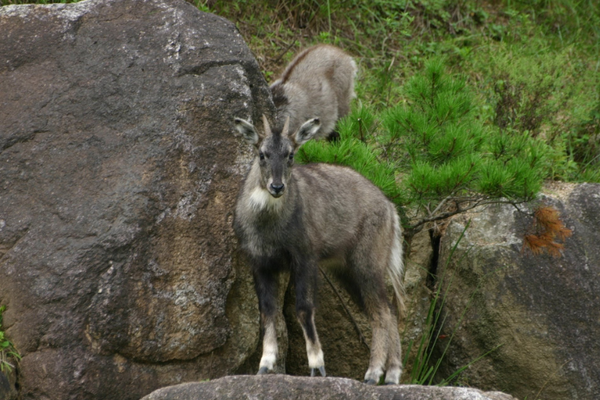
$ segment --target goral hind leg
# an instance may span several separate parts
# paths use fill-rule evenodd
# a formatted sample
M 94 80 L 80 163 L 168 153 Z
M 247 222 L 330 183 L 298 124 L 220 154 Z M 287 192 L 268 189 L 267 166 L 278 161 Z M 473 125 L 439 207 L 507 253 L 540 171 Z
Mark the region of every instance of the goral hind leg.
M 369 318 L 372 329 L 372 340 L 369 367 L 364 378 L 366 384 L 377 384 L 387 369 L 390 383 L 397 383 L 400 375 L 400 361 L 399 356 L 400 346 L 398 333 L 393 334 L 393 327 L 395 319 L 392 315 L 384 281 L 383 274 L 377 272 L 384 269 L 375 264 L 373 267 L 356 269 L 354 271 L 363 301 L 366 314 Z M 366 257 L 362 265 L 373 266 Z
M 397 320 L 393 312 L 392 311 L 390 324 L 388 328 L 389 347 L 387 359 L 385 383 L 386 385 L 399 384 L 400 379 L 402 372 L 402 357 L 400 336 L 399 334 Z

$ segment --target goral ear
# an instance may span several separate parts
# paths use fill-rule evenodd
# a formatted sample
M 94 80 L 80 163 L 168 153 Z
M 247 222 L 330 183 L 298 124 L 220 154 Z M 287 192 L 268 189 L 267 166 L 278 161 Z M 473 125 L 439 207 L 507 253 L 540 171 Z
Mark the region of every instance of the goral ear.
M 260 139 L 260 137 L 255 128 L 251 123 L 247 121 L 240 118 L 235 118 L 234 123 L 235 121 L 235 126 L 238 132 L 240 132 L 246 141 L 251 144 L 256 146 Z
M 293 137 L 296 147 L 298 147 L 305 143 L 316 135 L 319 130 L 321 125 L 319 118 L 314 118 L 305 122 L 298 130 Z

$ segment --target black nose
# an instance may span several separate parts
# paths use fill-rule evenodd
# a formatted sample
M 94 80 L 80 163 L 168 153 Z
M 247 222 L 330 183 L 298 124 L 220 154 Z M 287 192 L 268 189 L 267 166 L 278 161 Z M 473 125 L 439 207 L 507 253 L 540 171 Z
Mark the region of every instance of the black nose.
M 277 194 L 282 193 L 284 189 L 284 185 L 283 183 L 279 184 L 276 184 L 272 183 L 271 185 L 271 189 Z

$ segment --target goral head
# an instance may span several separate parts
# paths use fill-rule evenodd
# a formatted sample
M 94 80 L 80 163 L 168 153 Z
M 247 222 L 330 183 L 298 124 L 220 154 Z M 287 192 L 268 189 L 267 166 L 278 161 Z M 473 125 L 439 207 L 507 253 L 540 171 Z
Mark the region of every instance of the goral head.
M 301 145 L 313 138 L 320 128 L 320 122 L 318 118 L 314 118 L 307 121 L 295 132 L 289 132 L 289 116 L 286 120 L 282 130 L 276 129 L 271 130 L 267 118 L 263 115 L 264 134 L 259 134 L 253 125 L 247 121 L 236 117 L 235 121 L 236 129 L 242 134 L 246 141 L 253 145 L 256 150 L 256 155 L 260 169 L 260 178 L 262 189 L 266 190 L 272 197 L 279 198 L 284 195 L 286 187 L 290 178 L 295 154 Z

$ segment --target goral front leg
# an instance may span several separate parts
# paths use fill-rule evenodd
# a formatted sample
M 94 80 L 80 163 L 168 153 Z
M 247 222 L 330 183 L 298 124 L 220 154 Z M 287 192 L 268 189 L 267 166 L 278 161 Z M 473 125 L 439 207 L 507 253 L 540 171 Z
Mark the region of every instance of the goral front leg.
M 254 272 L 255 289 L 259 300 L 259 306 L 261 313 L 261 320 L 264 334 L 263 339 L 263 351 L 259 367 L 258 375 L 265 374 L 274 370 L 278 354 L 278 349 L 276 327 L 277 283 L 277 275 L 269 271 L 258 268 L 256 268 Z
M 316 375 L 317 369 L 324 378 L 326 375 L 324 364 L 324 356 L 318 336 L 314 320 L 314 299 L 316 294 L 317 284 L 317 265 L 313 262 L 297 262 L 294 266 L 294 275 L 296 294 L 296 312 L 298 320 L 302 328 L 306 344 L 308 362 L 312 378 Z
M 298 319 L 302 327 L 305 338 L 308 362 L 312 378 L 316 375 L 317 369 L 322 376 L 325 377 L 326 373 L 324 365 L 324 356 L 314 322 L 314 309 L 308 310 L 297 310 Z
M 265 374 L 274 370 L 274 369 L 278 354 L 277 338 L 275 326 L 275 319 L 271 316 L 270 318 L 263 315 L 264 326 L 263 351 L 259 367 L 258 375 Z

